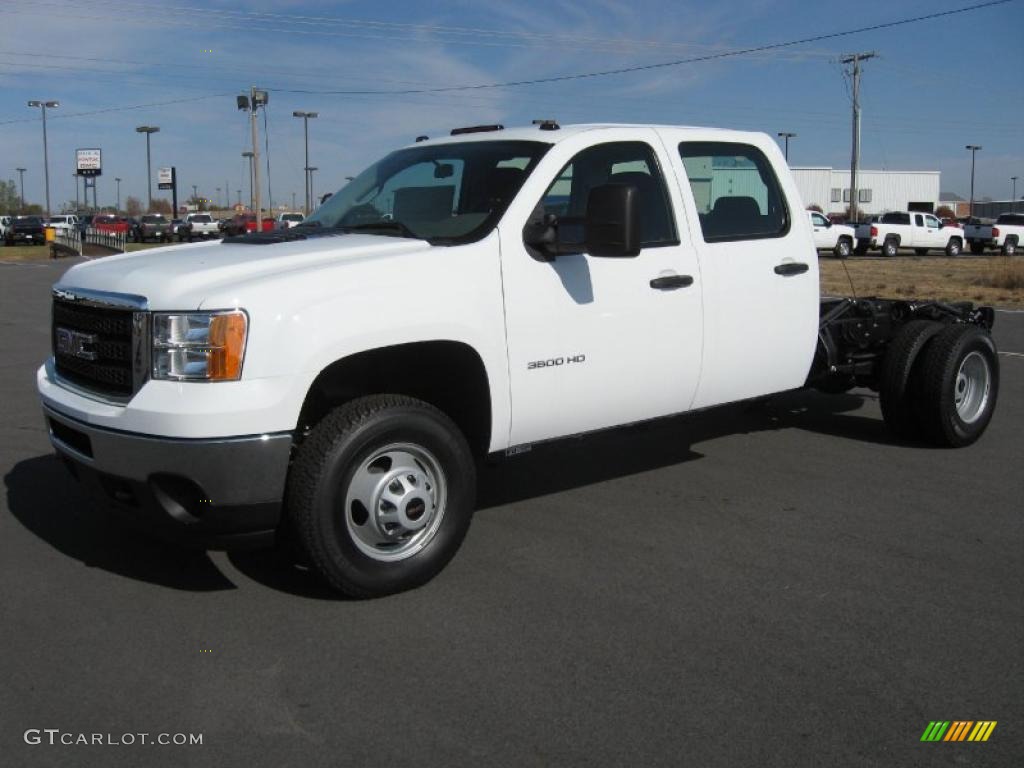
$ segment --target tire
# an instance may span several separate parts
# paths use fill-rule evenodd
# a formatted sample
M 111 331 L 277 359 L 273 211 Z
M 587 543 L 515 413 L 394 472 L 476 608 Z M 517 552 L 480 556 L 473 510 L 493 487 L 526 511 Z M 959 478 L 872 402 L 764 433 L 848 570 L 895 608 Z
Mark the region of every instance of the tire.
M 917 440 L 922 438 L 923 430 L 912 402 L 914 395 L 920 388 L 920 354 L 937 334 L 943 330 L 943 324 L 927 320 L 911 320 L 900 329 L 886 351 L 879 374 L 879 399 L 883 417 L 888 428 L 895 436 L 904 440 Z
M 851 239 L 844 237 L 838 240 L 833 252 L 836 258 L 844 259 L 849 257 L 853 249 Z
M 869 249 L 869 246 L 866 242 L 862 245 L 859 241 L 854 249 L 854 254 L 859 256 L 863 256 L 867 254 Z
M 970 252 L 975 255 L 979 255 L 985 253 L 985 246 L 983 242 L 969 241 Z
M 945 252 L 948 257 L 955 257 L 959 256 L 962 250 L 962 241 L 958 238 L 950 238 L 945 248 Z
M 882 249 L 882 255 L 888 258 L 894 257 L 898 255 L 899 242 L 894 238 L 887 238 L 883 244 Z
M 929 249 L 925 248 L 916 248 L 914 253 L 918 256 L 924 256 L 928 254 Z
M 985 431 L 994 413 L 999 387 L 999 369 L 997 351 L 989 333 L 976 326 L 957 324 L 943 329 L 929 344 L 922 361 L 920 396 L 917 400 L 917 416 L 926 437 L 934 444 L 945 447 L 963 447 L 975 442 Z
M 440 572 L 456 553 L 470 525 L 475 501 L 475 464 L 465 437 L 447 416 L 429 404 L 405 396 L 377 395 L 355 399 L 329 413 L 311 432 L 299 449 L 289 475 L 286 502 L 286 516 L 305 555 L 328 584 L 351 597 L 364 598 L 382 596 L 421 586 Z M 398 473 L 388 486 L 376 478 Z M 379 510 L 388 516 L 384 521 L 375 512 Z
M 1016 254 L 1017 240 L 1013 238 L 1007 238 L 1001 250 L 1003 256 L 1013 256 Z

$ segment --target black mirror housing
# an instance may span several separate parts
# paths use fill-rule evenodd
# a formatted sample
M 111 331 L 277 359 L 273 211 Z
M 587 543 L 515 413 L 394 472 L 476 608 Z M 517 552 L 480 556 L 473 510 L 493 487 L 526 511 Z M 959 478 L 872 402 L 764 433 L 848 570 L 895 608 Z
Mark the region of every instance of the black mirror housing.
M 631 185 L 617 184 L 605 184 L 591 188 L 588 198 L 585 219 L 585 247 L 588 254 L 597 257 L 636 257 L 640 251 L 640 232 L 637 188 Z

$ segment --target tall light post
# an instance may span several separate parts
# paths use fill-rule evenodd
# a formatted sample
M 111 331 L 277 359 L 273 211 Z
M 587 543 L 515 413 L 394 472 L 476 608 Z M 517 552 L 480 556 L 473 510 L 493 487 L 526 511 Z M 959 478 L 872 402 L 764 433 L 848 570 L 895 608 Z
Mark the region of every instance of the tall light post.
M 314 182 L 314 173 L 319 169 L 316 167 L 308 167 L 307 171 L 309 176 L 309 187 L 310 201 L 315 209 Z M 310 212 L 311 214 L 312 210 L 311 208 Z
M 781 138 L 783 138 L 785 143 L 784 156 L 788 165 L 788 154 L 789 142 L 790 138 L 798 137 L 796 133 L 788 132 L 780 132 L 776 134 Z
M 250 209 L 253 209 L 254 205 L 254 186 L 253 182 L 254 166 L 254 153 L 251 151 L 245 151 L 241 153 L 243 157 L 248 158 L 249 164 L 250 197 Z
M 19 173 L 20 191 L 20 201 L 21 199 L 20 209 L 23 213 L 25 207 L 24 194 L 24 174 L 27 169 L 19 167 L 15 169 Z M 77 195 L 77 185 L 76 187 L 76 197 Z
M 151 179 L 151 158 L 150 137 L 152 133 L 159 132 L 160 127 L 144 125 L 136 127 L 136 132 L 146 134 L 147 172 L 147 212 L 152 209 L 152 197 L 151 192 L 152 188 Z
M 312 186 L 309 156 L 308 123 L 309 119 L 318 117 L 318 112 L 298 111 L 293 111 L 293 117 L 302 118 L 304 122 L 305 160 L 304 171 L 305 177 L 305 215 L 309 215 L 311 211 Z
M 1011 212 L 1016 212 L 1016 184 L 1018 177 L 1013 175 L 1011 178 L 1012 185 L 1011 202 Z
M 116 187 L 116 212 L 119 213 L 121 209 L 120 204 L 120 184 L 122 179 L 119 177 L 115 177 Z
M 48 172 L 48 149 L 46 119 L 46 110 L 59 107 L 59 101 L 49 101 L 31 100 L 26 103 L 31 108 L 40 108 L 42 113 L 43 140 L 44 154 L 44 172 L 46 204 L 46 215 L 48 219 L 51 213 L 50 206 L 49 181 Z
M 217 195 L 217 206 L 219 207 L 221 203 L 221 187 L 217 187 L 216 189 Z
M 975 174 L 975 155 L 977 151 L 982 149 L 982 147 L 978 145 L 966 145 L 965 148 L 970 151 L 972 156 L 970 192 L 969 216 L 973 218 L 974 214 L 974 196 Z

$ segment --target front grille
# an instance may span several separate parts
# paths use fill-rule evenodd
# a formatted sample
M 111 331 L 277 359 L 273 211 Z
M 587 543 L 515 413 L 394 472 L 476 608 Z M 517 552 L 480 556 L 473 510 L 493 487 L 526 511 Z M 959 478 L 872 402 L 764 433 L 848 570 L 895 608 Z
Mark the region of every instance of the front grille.
M 101 394 L 123 397 L 133 395 L 136 385 L 135 368 L 133 364 L 133 340 L 134 314 L 131 309 L 85 305 L 54 296 L 52 326 L 52 340 L 57 374 L 72 383 Z M 58 329 L 87 341 L 69 351 L 61 349 L 58 344 Z

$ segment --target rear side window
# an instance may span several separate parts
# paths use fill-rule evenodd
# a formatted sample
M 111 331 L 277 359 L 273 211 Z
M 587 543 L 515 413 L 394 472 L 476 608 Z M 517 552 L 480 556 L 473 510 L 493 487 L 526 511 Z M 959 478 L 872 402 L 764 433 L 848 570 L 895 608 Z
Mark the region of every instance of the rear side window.
M 906 225 L 910 225 L 911 222 L 909 213 L 902 213 L 895 212 L 884 214 L 881 219 L 881 223 L 887 224 Z
M 1024 225 L 1024 214 L 1018 214 L 1008 213 L 1008 214 L 1000 214 L 996 220 L 996 224 L 1011 225 Z
M 751 145 L 721 142 L 684 142 L 678 146 L 695 202 L 705 242 L 721 242 L 781 237 L 789 231 L 790 217 L 778 180 L 768 160 L 760 150 Z

